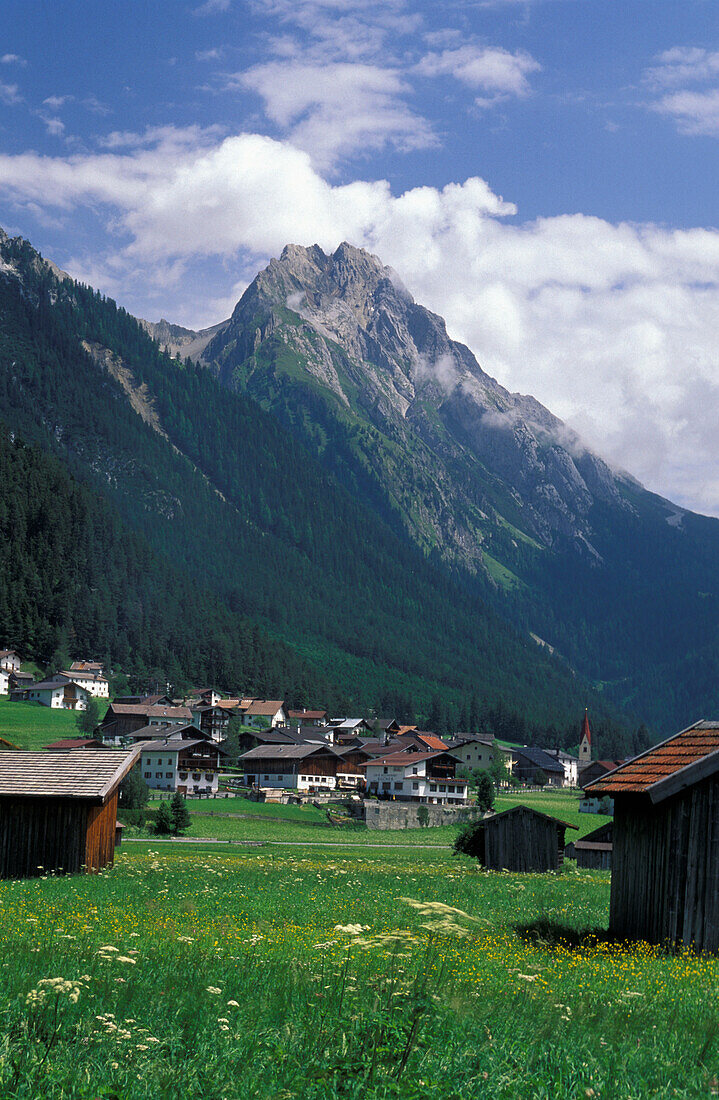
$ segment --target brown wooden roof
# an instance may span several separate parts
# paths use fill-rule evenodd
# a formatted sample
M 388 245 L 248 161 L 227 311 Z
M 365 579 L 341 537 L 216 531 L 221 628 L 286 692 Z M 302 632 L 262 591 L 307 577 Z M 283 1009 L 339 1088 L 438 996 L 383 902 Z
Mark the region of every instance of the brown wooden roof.
M 52 752 L 4 752 L 0 754 L 0 798 L 71 798 L 103 803 L 116 788 L 139 757 L 139 746 L 128 750 L 86 749 Z
M 519 804 L 508 809 L 488 816 L 480 819 L 482 824 L 490 824 L 501 818 L 522 812 L 531 814 L 567 828 L 571 828 L 577 830 L 578 826 L 572 824 L 545 813 L 537 810 L 533 807 L 522 804 Z
M 607 774 L 600 777 L 585 788 L 585 793 L 592 795 L 648 794 L 655 804 L 719 770 L 719 721 L 700 721 Z

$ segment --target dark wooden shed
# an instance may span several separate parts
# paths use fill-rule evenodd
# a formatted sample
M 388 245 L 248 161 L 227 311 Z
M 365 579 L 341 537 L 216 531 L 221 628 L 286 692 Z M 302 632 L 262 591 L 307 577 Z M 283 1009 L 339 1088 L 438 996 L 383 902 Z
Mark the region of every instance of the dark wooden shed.
M 100 869 L 113 863 L 115 843 L 118 790 L 121 781 L 139 759 L 140 747 L 122 751 L 86 749 L 52 752 L 0 752 L 0 878 L 17 878 L 37 876 L 49 872 L 71 872 Z
M 600 797 L 608 793 L 615 801 L 610 912 L 610 931 L 619 937 L 691 946 L 697 950 L 714 953 L 719 950 L 719 722 L 700 721 L 593 783 L 586 792 Z
M 483 837 L 479 859 L 480 863 L 488 869 L 516 872 L 544 872 L 558 869 L 564 861 L 565 829 L 577 827 L 523 805 L 520 805 L 483 819 L 479 824 Z
M 612 853 L 613 821 L 610 820 L 580 839 L 568 844 L 564 854 L 569 858 L 576 858 L 578 868 L 589 869 L 611 869 L 612 861 Z

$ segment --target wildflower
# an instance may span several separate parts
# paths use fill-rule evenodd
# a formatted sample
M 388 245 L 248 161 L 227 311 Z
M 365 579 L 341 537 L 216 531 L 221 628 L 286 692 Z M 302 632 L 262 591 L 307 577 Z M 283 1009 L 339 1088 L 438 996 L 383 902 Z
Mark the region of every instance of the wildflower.
M 118 955 L 116 960 L 121 963 L 130 964 L 135 965 L 137 961 L 136 959 L 128 956 L 124 956 Z
M 227 1006 L 239 1007 L 239 1003 L 235 1000 L 231 999 L 227 1001 Z
M 217 987 L 211 986 L 210 987 L 206 987 L 206 991 L 211 994 L 221 994 L 221 989 Z
M 369 926 L 363 926 L 360 924 L 354 924 L 342 925 L 338 924 L 334 926 L 334 930 L 337 931 L 344 932 L 351 935 L 360 935 L 362 932 L 367 931 Z

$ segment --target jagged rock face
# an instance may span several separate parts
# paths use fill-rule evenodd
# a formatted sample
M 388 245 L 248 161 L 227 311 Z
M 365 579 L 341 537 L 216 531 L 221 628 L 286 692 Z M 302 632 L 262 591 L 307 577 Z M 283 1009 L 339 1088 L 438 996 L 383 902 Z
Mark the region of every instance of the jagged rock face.
M 227 385 L 243 387 L 277 410 L 282 404 L 277 390 L 290 385 L 295 403 L 301 382 L 319 387 L 358 424 L 370 424 L 377 432 L 372 444 L 383 452 L 381 458 L 369 448 L 355 448 L 357 456 L 399 506 L 407 526 L 419 529 L 421 541 L 467 563 L 480 564 L 492 528 L 511 511 L 511 523 L 545 546 L 568 540 L 585 554 L 597 556 L 591 544 L 590 511 L 597 498 L 627 508 L 622 489 L 627 480 L 589 452 L 566 426 L 532 398 L 510 393 L 483 371 L 469 348 L 449 338 L 443 319 L 415 303 L 396 275 L 371 254 L 343 242 L 331 256 L 318 247 L 290 245 L 259 274 L 239 302 L 230 320 L 206 346 L 202 359 L 214 363 Z M 285 375 L 282 363 L 290 357 L 293 366 Z M 410 474 L 415 484 L 405 492 Z

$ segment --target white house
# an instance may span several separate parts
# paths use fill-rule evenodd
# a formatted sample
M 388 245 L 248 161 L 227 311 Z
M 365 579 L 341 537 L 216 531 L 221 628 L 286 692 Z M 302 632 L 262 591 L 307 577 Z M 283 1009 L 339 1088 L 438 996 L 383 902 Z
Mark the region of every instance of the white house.
M 172 792 L 179 791 L 184 794 L 212 794 L 217 792 L 220 763 L 222 749 L 206 740 L 184 740 L 179 737 L 168 737 L 163 739 L 142 743 L 140 771 L 148 786 L 154 789 Z
M 26 701 L 34 701 L 48 707 L 60 709 L 83 710 L 87 707 L 88 692 L 83 686 L 66 678 L 57 678 L 30 684 L 23 692 L 23 696 Z
M 445 752 L 394 752 L 359 766 L 365 771 L 367 790 L 382 797 L 440 805 L 463 804 L 467 801 L 468 786 L 466 781 L 456 777 L 456 768 L 461 762 L 452 754 Z
M 109 683 L 103 673 L 90 669 L 85 670 L 71 668 L 71 670 L 61 672 L 56 675 L 58 679 L 65 678 L 82 686 L 92 696 L 99 698 L 109 698 Z M 73 664 L 81 664 L 80 661 Z
M 288 724 L 287 714 L 282 700 L 278 701 L 254 699 L 241 700 L 238 709 L 244 724 L 257 728 L 284 726 Z
M 0 667 L 0 694 L 8 695 L 10 690 L 9 685 L 9 681 L 10 673 L 7 669 Z
M 19 657 L 15 651 L 11 650 L 0 650 L 0 668 L 8 672 L 19 671 L 21 666 L 21 662 Z

